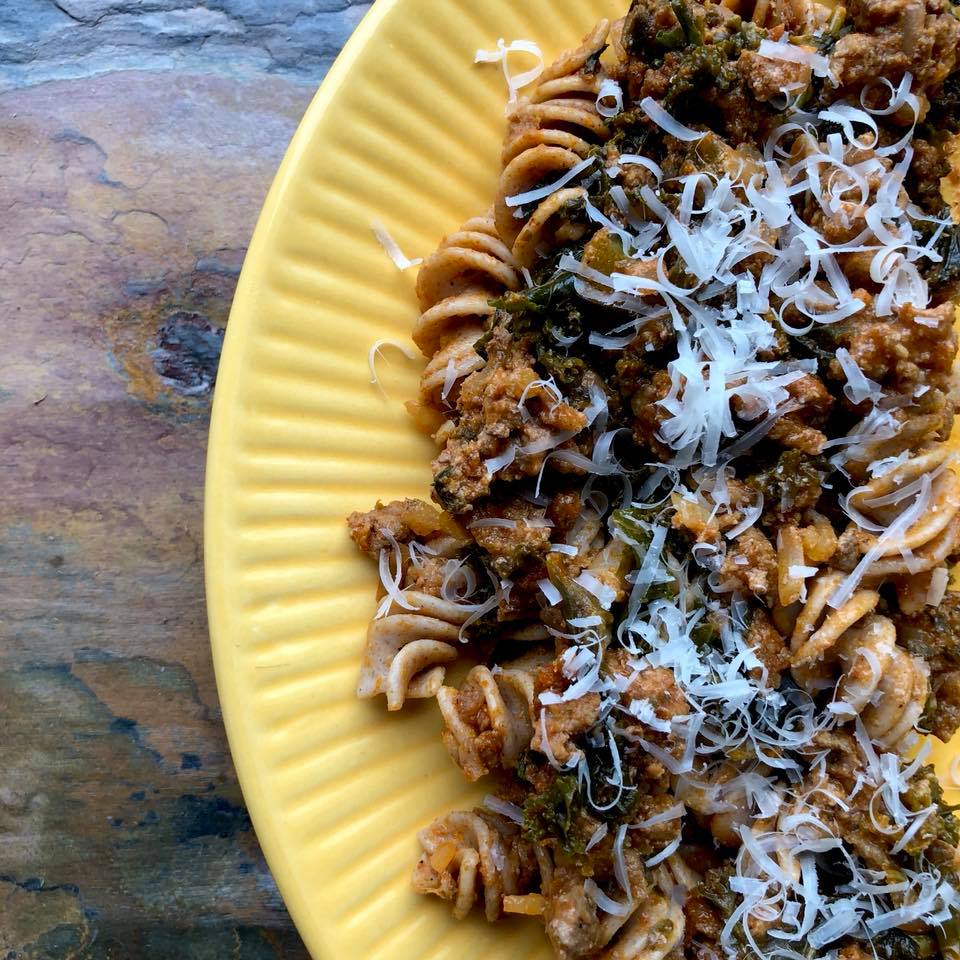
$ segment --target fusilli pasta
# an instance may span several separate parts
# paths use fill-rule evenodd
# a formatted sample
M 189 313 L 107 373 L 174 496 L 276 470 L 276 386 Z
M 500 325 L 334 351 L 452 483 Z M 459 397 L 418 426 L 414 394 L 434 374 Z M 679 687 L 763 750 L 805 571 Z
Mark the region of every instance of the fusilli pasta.
M 937 126 L 960 132 L 955 110 L 960 23 L 943 4 L 861 0 L 848 11 L 811 0 L 632 0 L 619 21 L 604 21 L 546 68 L 535 44 L 500 41 L 477 62 L 501 62 L 510 89 L 506 132 L 493 208 L 445 237 L 420 269 L 415 341 L 428 360 L 411 413 L 441 448 L 432 464 L 434 507 L 402 500 L 350 517 L 351 536 L 380 567 L 382 602 L 370 631 L 358 692 L 398 709 L 406 698 L 437 696 L 446 751 L 468 780 L 491 779 L 482 808 L 446 814 L 422 831 L 413 889 L 449 900 L 458 919 L 482 901 L 488 921 L 509 913 L 539 919 L 558 960 L 869 960 L 873 957 L 950 957 L 960 939 L 960 825 L 945 803 L 921 739 L 927 731 L 946 739 L 960 727 L 960 593 L 949 590 L 949 565 L 960 556 L 960 486 L 946 443 L 954 422 L 958 341 L 950 296 L 960 290 L 960 229 L 944 215 L 939 189 L 948 159 Z M 442 681 L 465 643 L 471 667 L 456 685 Z M 524 55 L 539 65 L 515 74 L 513 59 Z
M 455 603 L 414 591 L 404 591 L 390 605 L 383 617 L 371 621 L 357 689 L 357 696 L 365 700 L 385 693 L 388 711 L 399 710 L 406 699 L 428 698 L 435 696 L 442 686 L 445 671 L 443 665 L 456 659 L 460 628 L 474 611 Z
M 467 675 L 459 690 L 451 687 L 441 687 L 437 693 L 437 701 L 446 726 L 443 739 L 450 755 L 470 780 L 475 780 L 499 766 L 512 769 L 523 751 L 529 748 L 533 732 L 534 694 L 534 673 L 553 658 L 548 655 L 533 653 L 511 663 L 505 663 L 495 673 L 483 665 L 476 666 Z
M 608 21 L 601 21 L 579 48 L 562 55 L 544 72 L 508 118 L 509 127 L 502 156 L 504 167 L 498 186 L 494 215 L 497 232 L 511 248 L 516 264 L 528 268 L 533 265 L 538 249 L 549 240 L 549 225 L 566 204 L 585 199 L 585 191 L 579 187 L 560 189 L 539 200 L 531 198 L 532 210 L 518 218 L 515 214 L 525 209 L 525 202 L 513 200 L 547 180 L 560 178 L 582 163 L 595 144 L 604 142 L 611 132 L 595 105 L 603 80 L 602 66 L 589 73 L 584 68 L 604 49 L 609 28 Z
M 473 346 L 482 334 L 484 320 L 494 312 L 489 300 L 499 292 L 518 289 L 520 281 L 510 249 L 499 237 L 491 213 L 466 221 L 459 230 L 443 238 L 436 252 L 426 259 L 418 275 L 417 290 L 421 311 L 412 335 L 414 341 L 428 359 L 420 384 L 420 398 L 411 413 L 434 410 L 450 397 L 456 383 L 483 364 Z
M 524 871 L 529 869 L 533 854 L 528 845 L 499 831 L 486 819 L 473 812 L 453 812 L 437 820 L 417 835 L 424 851 L 414 870 L 413 885 L 417 892 L 436 895 L 453 902 L 454 917 L 463 918 L 468 914 L 476 901 L 482 898 L 487 919 L 494 922 L 501 915 L 504 897 L 520 894 Z

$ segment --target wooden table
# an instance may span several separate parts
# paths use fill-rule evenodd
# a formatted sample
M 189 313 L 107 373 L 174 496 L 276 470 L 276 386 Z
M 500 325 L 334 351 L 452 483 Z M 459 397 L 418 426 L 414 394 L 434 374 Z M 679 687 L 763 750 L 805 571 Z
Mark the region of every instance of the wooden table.
M 0 5 L 0 336 L 0 958 L 268 960 L 306 957 L 256 843 L 225 743 L 208 646 L 202 579 L 203 468 L 211 391 L 233 289 L 259 207 L 286 144 L 327 66 L 368 5 L 342 0 L 64 0 L 20 0 Z

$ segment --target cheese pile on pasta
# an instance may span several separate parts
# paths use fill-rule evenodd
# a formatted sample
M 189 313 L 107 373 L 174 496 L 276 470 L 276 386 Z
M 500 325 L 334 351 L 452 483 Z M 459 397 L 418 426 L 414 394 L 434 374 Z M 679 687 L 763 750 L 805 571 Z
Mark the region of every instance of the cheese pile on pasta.
M 960 828 L 927 761 L 926 734 L 948 740 L 960 725 L 960 594 L 949 591 L 949 566 L 960 554 L 960 481 L 945 443 L 954 420 L 954 298 L 960 278 L 960 235 L 939 190 L 960 123 L 959 20 L 948 0 L 853 0 L 845 10 L 806 0 L 758 0 L 754 8 L 686 0 L 635 0 L 622 20 L 598 23 L 580 46 L 546 66 L 532 42 L 501 43 L 476 59 L 501 64 L 509 87 L 500 183 L 491 208 L 447 236 L 418 269 L 416 343 L 428 360 L 411 416 L 437 440 L 432 503 L 399 500 L 349 517 L 351 537 L 379 566 L 382 598 L 370 629 L 357 693 L 398 711 L 409 698 L 437 698 L 446 749 L 467 778 L 490 785 L 483 808 L 452 812 L 422 829 L 413 887 L 452 902 L 454 916 L 522 914 L 537 918 L 560 959 L 960 957 Z M 454 660 L 470 665 L 457 687 L 444 682 Z

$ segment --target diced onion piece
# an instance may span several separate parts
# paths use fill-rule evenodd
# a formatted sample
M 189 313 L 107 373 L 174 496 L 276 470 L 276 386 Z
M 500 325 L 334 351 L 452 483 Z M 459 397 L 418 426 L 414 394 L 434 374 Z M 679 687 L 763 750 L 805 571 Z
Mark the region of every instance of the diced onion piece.
M 442 873 L 455 857 L 459 849 L 457 844 L 453 841 L 445 841 L 438 846 L 429 857 L 429 861 L 432 868 L 438 873 Z
M 504 912 L 509 914 L 531 916 L 543 916 L 546 911 L 546 899 L 540 894 L 531 893 L 523 895 L 504 895 L 502 901 Z

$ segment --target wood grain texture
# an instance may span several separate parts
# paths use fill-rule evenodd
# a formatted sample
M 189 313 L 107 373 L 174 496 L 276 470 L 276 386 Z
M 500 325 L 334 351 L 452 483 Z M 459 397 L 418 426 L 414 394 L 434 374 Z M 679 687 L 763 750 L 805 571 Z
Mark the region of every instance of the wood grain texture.
M 133 958 L 299 958 L 306 957 L 260 853 L 226 748 L 208 648 L 201 570 L 201 505 L 208 410 L 229 304 L 257 212 L 283 150 L 322 73 L 367 5 L 334 0 L 310 4 L 237 0 L 129 2 L 125 0 L 37 0 L 0 6 L 0 279 L 3 307 L 0 383 L 0 958 Z

